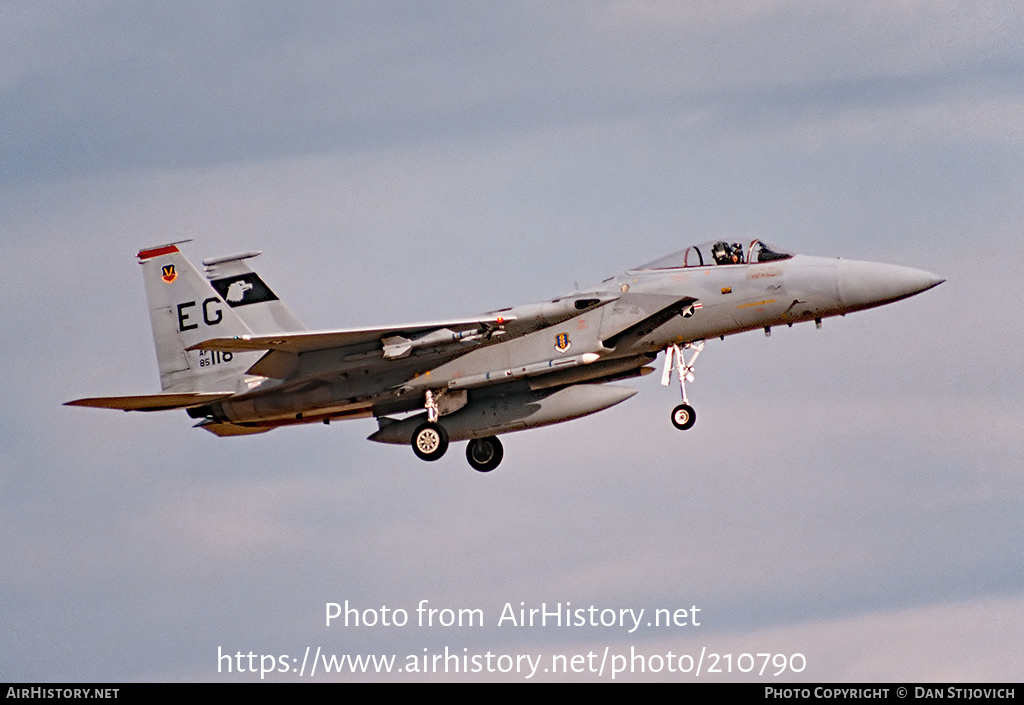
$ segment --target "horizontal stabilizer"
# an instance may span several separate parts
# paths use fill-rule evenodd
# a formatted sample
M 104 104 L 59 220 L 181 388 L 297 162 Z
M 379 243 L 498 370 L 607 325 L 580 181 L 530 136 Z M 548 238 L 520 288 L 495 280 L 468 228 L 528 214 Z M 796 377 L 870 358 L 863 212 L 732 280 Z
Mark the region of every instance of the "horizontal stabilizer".
M 126 411 L 155 411 L 193 407 L 211 403 L 234 395 L 234 392 L 194 392 L 190 393 L 165 393 L 146 395 L 87 398 L 66 402 L 64 405 L 114 409 Z

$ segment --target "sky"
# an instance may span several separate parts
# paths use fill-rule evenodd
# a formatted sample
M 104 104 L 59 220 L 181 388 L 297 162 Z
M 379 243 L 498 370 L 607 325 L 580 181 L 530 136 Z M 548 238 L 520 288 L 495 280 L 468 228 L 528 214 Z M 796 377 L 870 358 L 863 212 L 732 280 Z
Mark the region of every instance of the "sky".
M 1020 263 L 1024 257 L 1024 9 L 1011 2 L 422 2 L 162 2 L 8 0 L 0 5 L 0 317 L 6 371 L 0 383 L 0 681 L 574 680 L 619 681 L 1019 681 L 1024 679 L 1024 432 Z M 368 443 L 372 419 L 279 430 L 259 436 L 220 439 L 194 428 L 183 412 L 132 414 L 61 406 L 70 398 L 158 392 L 158 377 L 136 251 L 179 239 L 192 260 L 259 248 L 256 269 L 312 330 L 459 317 L 556 296 L 688 245 L 717 238 L 757 237 L 793 252 L 912 265 L 948 279 L 942 286 L 900 303 L 823 322 L 709 341 L 688 391 L 700 419 L 690 432 L 675 432 L 667 418 L 679 395 L 648 375 L 632 400 L 586 419 L 504 437 L 505 461 L 493 474 L 473 473 L 458 443 L 438 463 L 420 463 L 407 448 Z M 296 671 L 319 650 L 322 655 L 394 655 L 392 674 Z M 594 610 L 614 625 L 520 625 L 502 614 L 542 606 Z M 479 662 L 477 672 L 409 672 L 444 650 Z M 418 605 L 482 615 L 483 623 L 419 626 Z M 374 626 L 325 620 L 330 603 L 346 604 Z M 646 626 L 658 609 L 685 615 L 684 624 Z M 555 674 L 548 666 L 576 655 L 580 670 Z M 405 611 L 406 625 L 380 623 Z

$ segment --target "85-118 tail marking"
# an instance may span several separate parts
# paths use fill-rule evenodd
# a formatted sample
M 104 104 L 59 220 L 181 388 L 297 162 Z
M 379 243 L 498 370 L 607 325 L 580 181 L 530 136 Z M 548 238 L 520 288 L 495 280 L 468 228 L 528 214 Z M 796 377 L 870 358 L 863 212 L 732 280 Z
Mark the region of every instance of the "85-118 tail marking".
M 213 351 L 200 350 L 199 353 L 199 367 L 208 367 L 220 364 L 232 362 L 233 357 L 233 353 L 229 352 Z

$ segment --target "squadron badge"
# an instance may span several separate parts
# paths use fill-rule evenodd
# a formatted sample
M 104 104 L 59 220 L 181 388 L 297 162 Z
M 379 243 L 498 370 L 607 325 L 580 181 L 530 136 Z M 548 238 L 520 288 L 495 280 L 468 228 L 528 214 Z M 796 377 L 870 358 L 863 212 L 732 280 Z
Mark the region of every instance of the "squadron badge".
M 162 266 L 162 280 L 168 284 L 173 283 L 177 277 L 176 269 L 174 264 L 170 264 Z
M 568 333 L 560 333 L 556 335 L 554 349 L 560 353 L 565 353 L 571 346 L 571 342 Z

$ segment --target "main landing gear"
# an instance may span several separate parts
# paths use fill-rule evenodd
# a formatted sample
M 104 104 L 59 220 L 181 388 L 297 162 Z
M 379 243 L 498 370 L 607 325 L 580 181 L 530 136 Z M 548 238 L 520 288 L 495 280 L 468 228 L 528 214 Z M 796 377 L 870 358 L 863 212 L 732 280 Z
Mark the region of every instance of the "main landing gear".
M 497 437 L 492 436 L 483 438 L 470 440 L 467 447 L 466 456 L 471 467 L 480 472 L 489 472 L 497 468 L 503 457 L 503 446 Z
M 425 461 L 431 462 L 440 459 L 448 449 L 449 443 L 448 435 L 443 426 L 428 421 L 417 427 L 413 434 L 411 445 L 416 456 Z M 489 472 L 497 468 L 503 458 L 503 446 L 496 436 L 469 440 L 465 455 L 471 467 L 480 472 Z
M 425 461 L 431 462 L 440 459 L 448 449 L 449 443 L 448 433 L 438 421 L 439 411 L 436 399 L 432 392 L 427 390 L 425 400 L 428 420 L 417 427 L 412 435 L 411 446 L 416 456 Z M 466 453 L 467 459 L 471 467 L 480 472 L 489 472 L 498 467 L 503 457 L 503 446 L 496 436 L 469 440 Z
M 448 434 L 438 422 L 439 412 L 437 401 L 432 392 L 428 390 L 425 394 L 425 405 L 428 420 L 414 430 L 411 441 L 412 448 L 417 457 L 425 461 L 431 462 L 439 459 L 446 453 L 449 443 Z
M 686 381 L 693 382 L 694 378 L 693 367 L 696 360 L 705 345 L 704 340 L 693 343 L 687 343 L 680 346 L 676 344 L 672 345 L 665 349 L 666 357 L 661 382 L 663 386 L 668 386 L 674 369 L 679 380 L 682 403 L 674 408 L 671 414 L 671 421 L 674 427 L 679 430 L 688 430 L 696 423 L 696 413 L 694 409 L 688 402 L 685 385 Z M 683 352 L 686 348 L 694 351 L 689 361 L 685 363 Z
M 440 459 L 446 453 L 449 443 L 448 434 L 442 426 L 436 423 L 428 421 L 417 427 L 413 434 L 411 445 L 414 452 L 420 459 L 430 462 Z

